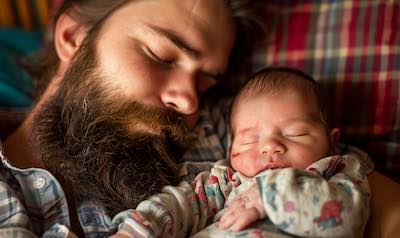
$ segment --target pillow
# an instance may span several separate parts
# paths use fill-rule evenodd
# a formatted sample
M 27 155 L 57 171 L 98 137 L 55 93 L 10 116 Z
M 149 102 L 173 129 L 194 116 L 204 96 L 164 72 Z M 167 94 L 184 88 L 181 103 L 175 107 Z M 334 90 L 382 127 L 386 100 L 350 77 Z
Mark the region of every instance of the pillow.
M 344 1 L 325 1 L 321 0 L 289 1 L 274 0 L 267 3 L 266 8 L 268 32 L 265 39 L 255 52 L 251 60 L 252 70 L 256 71 L 262 67 L 274 65 L 289 66 L 300 69 L 313 76 L 327 88 L 332 104 L 334 125 L 341 129 L 341 140 L 346 143 L 350 143 L 363 149 L 370 154 L 376 164 L 376 169 L 390 176 L 399 176 L 400 172 L 400 19 L 400 2 L 383 0 L 369 1 L 348 0 Z
M 0 95 L 3 95 L 0 99 L 0 109 L 15 110 L 19 111 L 30 106 L 32 102 L 32 92 L 33 84 L 30 78 L 21 65 L 20 59 L 25 57 L 36 51 L 41 47 L 43 39 L 43 34 L 49 25 L 52 14 L 53 5 L 60 1 L 58 0 L 17 1 L 13 0 L 2 0 L 0 10 L 0 62 L 3 62 L 0 66 Z M 51 36 L 45 35 L 45 39 Z
M 42 36 L 39 32 L 30 32 L 23 30 L 20 28 L 8 28 L 4 29 L 0 28 L 0 96 L 0 109 L 16 109 L 20 110 L 22 108 L 30 107 L 32 103 L 33 87 L 33 83 L 30 77 L 21 65 L 21 57 L 28 55 L 39 48 L 41 44 Z

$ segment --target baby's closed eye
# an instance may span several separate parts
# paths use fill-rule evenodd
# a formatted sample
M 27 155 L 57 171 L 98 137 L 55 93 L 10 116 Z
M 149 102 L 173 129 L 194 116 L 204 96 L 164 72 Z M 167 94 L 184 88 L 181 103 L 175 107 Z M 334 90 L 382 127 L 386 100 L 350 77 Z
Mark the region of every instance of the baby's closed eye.
M 302 132 L 300 133 L 296 133 L 286 134 L 285 137 L 292 141 L 296 142 L 305 143 L 310 143 L 314 141 L 312 134 L 307 132 Z
M 246 146 L 247 145 L 251 145 L 257 143 L 257 141 L 244 141 L 239 144 L 239 145 Z

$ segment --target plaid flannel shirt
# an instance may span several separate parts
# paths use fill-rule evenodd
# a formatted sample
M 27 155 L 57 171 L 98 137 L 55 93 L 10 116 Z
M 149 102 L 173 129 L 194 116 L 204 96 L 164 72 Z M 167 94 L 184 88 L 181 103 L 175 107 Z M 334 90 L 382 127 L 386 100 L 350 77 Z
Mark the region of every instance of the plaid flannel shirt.
M 0 237 L 50 237 L 54 238 L 61 237 L 76 237 L 70 230 L 70 219 L 66 197 L 60 184 L 50 172 L 43 169 L 36 168 L 20 169 L 13 166 L 8 162 L 0 147 L 1 164 L 0 165 Z M 225 157 L 229 136 L 228 138 L 227 124 L 228 106 L 229 100 L 221 100 L 217 104 L 213 103 L 215 107 L 211 108 L 206 106 L 204 110 L 201 110 L 199 122 L 195 129 L 198 139 L 196 144 L 184 155 L 184 160 L 193 160 L 198 162 L 207 160 L 214 161 Z M 111 219 L 105 212 L 103 208 L 89 200 L 77 201 L 77 211 L 80 222 L 86 237 L 106 237 L 116 231 L 116 227 L 112 224 Z M 187 170 L 195 174 L 198 172 L 194 170 Z

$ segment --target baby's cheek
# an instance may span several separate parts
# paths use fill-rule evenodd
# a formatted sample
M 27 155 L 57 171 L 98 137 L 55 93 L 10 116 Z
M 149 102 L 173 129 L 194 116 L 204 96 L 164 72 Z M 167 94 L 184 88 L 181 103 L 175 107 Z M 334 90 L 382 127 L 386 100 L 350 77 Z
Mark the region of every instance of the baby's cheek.
M 307 167 L 318 159 L 314 153 L 304 152 L 299 152 L 295 155 L 293 155 L 292 163 L 292 167 L 299 169 L 303 169 L 307 168 Z
M 244 154 L 244 157 L 248 160 L 254 161 L 258 156 L 260 154 L 255 150 L 248 150 L 250 151 L 246 151 Z
M 234 159 L 241 155 L 241 152 L 234 152 L 236 153 L 232 153 L 231 158 L 232 159 Z
M 256 153 L 257 152 L 251 151 L 247 151 L 243 152 L 233 152 L 231 156 L 231 164 L 233 168 L 234 169 L 241 172 L 249 170 L 255 163 Z
M 235 171 L 238 171 L 238 168 L 242 167 L 240 165 L 240 160 L 236 159 L 232 157 L 231 158 L 230 163 L 232 167 Z

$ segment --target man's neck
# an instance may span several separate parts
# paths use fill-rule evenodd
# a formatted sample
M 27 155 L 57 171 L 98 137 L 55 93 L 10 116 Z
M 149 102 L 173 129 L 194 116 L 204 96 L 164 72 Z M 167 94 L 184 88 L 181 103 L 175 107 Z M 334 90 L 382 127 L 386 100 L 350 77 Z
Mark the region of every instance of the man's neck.
M 4 153 L 6 157 L 10 162 L 14 166 L 21 168 L 31 168 L 33 167 L 44 168 L 44 164 L 35 154 L 30 144 L 31 134 L 32 133 L 31 126 L 33 120 L 34 112 L 31 112 L 21 125 L 17 129 L 17 130 L 8 137 L 4 142 Z
M 51 98 L 54 94 L 59 86 L 62 76 L 65 71 L 65 66 L 60 67 L 56 74 L 50 81 L 49 85 L 41 97 L 21 125 L 17 129 L 17 130 L 8 137 L 3 143 L 4 147 L 4 153 L 7 158 L 10 162 L 13 165 L 20 168 L 30 168 L 32 167 L 45 168 L 43 161 L 35 154 L 30 142 L 32 133 L 32 126 L 34 118 L 38 112 L 45 102 Z

